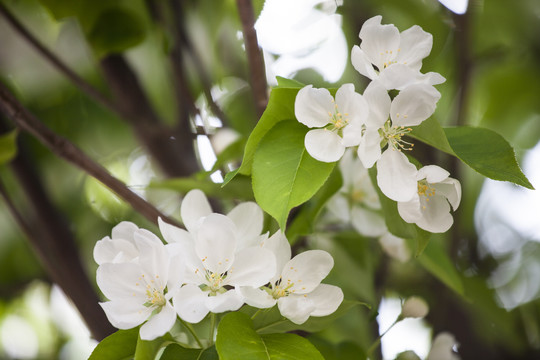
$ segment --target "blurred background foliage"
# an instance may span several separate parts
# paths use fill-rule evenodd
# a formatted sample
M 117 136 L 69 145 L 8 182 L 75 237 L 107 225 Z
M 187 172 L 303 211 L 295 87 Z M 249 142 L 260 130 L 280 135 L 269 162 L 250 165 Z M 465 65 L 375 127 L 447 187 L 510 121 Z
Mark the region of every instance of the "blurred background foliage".
M 240 162 L 245 141 L 258 120 L 259 109 L 251 86 L 253 69 L 246 51 L 239 8 L 243 2 L 230 0 L 111 0 L 1 0 L 0 33 L 0 81 L 34 114 L 54 132 L 69 140 L 167 215 L 178 219 L 181 194 L 198 186 L 211 196 L 215 208 L 225 212 L 238 200 L 251 200 L 250 180 L 240 177 L 221 190 L 217 182 Z M 324 215 L 315 221 L 315 210 L 307 220 L 317 235 L 296 238 L 295 248 L 316 247 L 332 252 L 336 265 L 327 282 L 343 287 L 347 299 L 369 303 L 373 310 L 356 307 L 329 328 L 309 337 L 330 360 L 365 351 L 378 335 L 377 312 L 381 300 L 421 295 L 431 307 L 424 324 L 429 338 L 445 330 L 455 334 L 462 359 L 540 359 L 540 264 L 540 209 L 536 192 L 507 184 L 483 195 L 487 199 L 482 208 L 476 206 L 485 178 L 431 148 L 423 147 L 417 158 L 443 164 L 461 181 L 464 193 L 454 228 L 445 234 L 433 236 L 424 254 L 402 263 L 384 254 L 376 240 L 361 236 L 348 225 L 331 222 Z M 343 0 L 343 5 L 333 10 L 331 2 L 311 1 L 322 14 L 337 13 L 346 43 L 346 54 L 333 53 L 327 63 L 338 68 L 339 56 L 345 56 L 342 74 L 325 75 L 305 57 L 322 42 L 296 55 L 299 66 L 280 75 L 319 87 L 333 87 L 352 81 L 361 92 L 367 83 L 348 62 L 349 50 L 359 42 L 358 33 L 364 21 L 377 14 L 383 15 L 383 23 L 393 23 L 402 31 L 415 24 L 434 35 L 433 52 L 424 62 L 423 71 L 438 71 L 448 80 L 438 88 L 443 95 L 434 117 L 444 126 L 466 125 L 487 127 L 501 134 L 514 146 L 519 160 L 540 140 L 540 3 L 536 0 L 471 0 L 465 15 L 455 15 L 435 0 Z M 37 205 L 25 178 L 32 177 L 43 189 L 76 245 L 76 253 L 65 252 L 64 256 L 79 257 L 93 285 L 96 266 L 92 258 L 92 247 L 120 221 L 129 220 L 157 232 L 156 226 L 94 179 L 52 153 L 30 135 L 20 132 L 17 137 L 18 153 L 27 159 L 24 166 L 8 162 L 0 165 L 0 178 L 5 193 L 40 240 L 44 208 Z M 83 329 L 82 342 L 69 353 L 70 338 L 54 318 L 51 284 L 55 281 L 25 233 L 19 227 L 6 201 L 0 201 L 0 358 L 75 359 L 93 346 Z M 7 22 L 6 13 L 11 13 L 36 39 L 114 104 L 113 110 L 83 91 L 39 53 Z M 310 21 L 305 14 L 295 14 L 285 5 L 282 20 L 274 19 L 275 35 L 297 15 L 300 29 Z M 265 52 L 269 85 L 274 83 L 271 64 L 287 54 L 269 50 Z M 501 207 L 519 212 L 533 224 L 524 232 Z M 21 327 L 26 334 L 25 352 L 12 345 L 20 341 L 8 336 Z M 525 170 L 534 186 L 540 186 L 540 179 L 531 177 L 540 164 L 539 156 Z M 7 134 L 14 124 L 1 114 L 0 131 Z M 255 0 L 251 3 L 257 20 L 265 1 Z M 537 201 L 510 206 L 510 202 L 525 198 Z M 221 154 L 215 166 L 210 148 Z M 267 227 L 274 230 L 275 224 L 269 217 Z M 126 71 L 139 81 L 130 83 Z M 234 144 L 221 153 L 224 144 Z

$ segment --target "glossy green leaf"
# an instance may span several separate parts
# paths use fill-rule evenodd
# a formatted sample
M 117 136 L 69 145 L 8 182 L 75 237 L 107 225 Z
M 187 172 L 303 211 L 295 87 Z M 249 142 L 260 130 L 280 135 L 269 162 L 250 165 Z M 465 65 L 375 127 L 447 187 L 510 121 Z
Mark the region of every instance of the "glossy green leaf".
M 356 301 L 344 300 L 335 312 L 327 316 L 321 317 L 310 317 L 304 324 L 296 324 L 285 318 L 281 315 L 278 308 L 274 307 L 270 309 L 259 312 L 253 321 L 253 325 L 257 332 L 263 334 L 281 332 L 286 332 L 298 330 L 313 332 L 321 331 L 328 327 L 337 319 L 343 316 L 354 307 L 361 305 L 370 308 L 368 304 Z M 241 310 L 249 314 L 254 314 L 254 308 L 246 308 Z
M 454 128 L 445 128 L 444 130 L 449 142 L 457 157 L 479 173 L 494 180 L 508 181 L 520 185 L 529 189 L 535 189 L 520 169 L 515 157 L 514 151 L 510 145 L 502 136 L 495 132 L 488 129 L 471 127 L 456 127 Z
M 139 327 L 127 330 L 119 330 L 101 341 L 94 350 L 88 360 L 109 360 L 113 359 L 118 360 L 124 360 L 133 359 L 138 341 Z
M 128 49 L 142 42 L 145 36 L 145 29 L 142 21 L 137 14 L 127 9 L 119 7 L 111 7 L 100 13 L 94 23 L 91 30 L 88 33 L 88 40 L 96 52 L 98 56 L 103 56 L 109 53 L 119 53 Z
M 236 360 L 240 359 L 261 360 L 323 360 L 322 356 L 316 348 L 306 339 L 294 334 L 276 334 L 260 335 L 254 330 L 251 319 L 245 314 L 238 312 L 233 312 L 224 316 L 219 324 L 216 342 L 216 346 L 220 360 Z
M 12 160 L 16 156 L 17 152 L 17 139 L 18 131 L 14 130 L 10 132 L 0 136 L 0 166 Z
M 195 349 L 185 348 L 178 344 L 170 344 L 165 350 L 159 360 L 220 360 L 216 352 L 215 347 L 204 349 Z
M 137 342 L 135 353 L 134 360 L 139 360 L 154 359 L 156 356 L 159 350 L 164 344 L 165 340 L 162 338 L 158 338 L 154 340 L 150 341 L 143 340 L 139 338 Z
M 431 241 L 429 245 L 425 249 L 421 256 L 417 258 L 418 262 L 429 272 L 441 281 L 451 289 L 461 295 L 464 295 L 464 287 L 463 282 L 455 266 L 452 262 L 440 241 Z
M 307 235 L 313 232 L 313 226 L 326 202 L 340 189 L 343 183 L 341 173 L 335 169 L 334 170 L 319 192 L 317 192 L 312 199 L 307 202 L 293 220 L 291 224 L 287 229 L 286 236 L 290 243 L 294 244 L 298 236 Z
M 298 88 L 298 89 L 302 88 L 306 85 L 302 83 L 293 79 L 288 79 L 283 77 L 277 76 L 276 77 L 278 83 L 278 87 L 283 88 Z
M 274 88 L 271 93 L 267 107 L 257 125 L 252 132 L 247 141 L 242 162 L 242 164 L 239 169 L 239 173 L 246 175 L 251 174 L 251 169 L 255 152 L 261 140 L 271 128 L 279 122 L 285 120 L 290 120 L 295 119 L 294 108 L 295 99 L 299 88 Z
M 282 121 L 270 130 L 261 141 L 254 156 L 252 174 L 252 181 L 255 198 L 260 207 L 276 219 L 282 230 L 286 227 L 287 218 L 290 210 L 310 199 L 324 184 L 336 164 L 320 162 L 312 158 L 307 152 L 304 145 L 304 138 L 308 128 L 295 121 Z
M 408 135 L 425 143 L 440 150 L 449 154 L 454 155 L 454 153 L 449 143 L 445 133 L 443 129 L 438 122 L 434 117 L 430 117 L 419 125 L 411 128 L 413 129 Z

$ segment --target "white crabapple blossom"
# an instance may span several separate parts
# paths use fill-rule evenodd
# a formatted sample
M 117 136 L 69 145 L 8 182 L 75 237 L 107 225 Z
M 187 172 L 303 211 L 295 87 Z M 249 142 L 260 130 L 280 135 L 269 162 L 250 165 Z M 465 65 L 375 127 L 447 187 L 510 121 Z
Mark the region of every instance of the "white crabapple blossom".
M 441 233 L 447 231 L 453 223 L 453 218 L 450 212 L 451 208 L 455 211 L 459 205 L 461 198 L 461 186 L 458 180 L 449 177 L 449 172 L 435 165 L 428 165 L 418 170 L 417 177 L 417 190 L 414 197 L 408 201 L 404 202 L 398 202 L 398 211 L 401 217 L 408 223 L 414 223 L 422 229 L 435 233 Z
M 343 155 L 346 147 L 358 145 L 363 125 L 369 113 L 368 105 L 363 96 L 355 92 L 354 84 L 344 84 L 337 90 L 335 100 L 328 90 L 323 88 L 319 89 L 308 85 L 298 91 L 295 102 L 295 114 L 298 121 L 312 129 L 305 136 L 305 147 L 309 154 L 318 161 L 327 162 L 334 162 L 340 159 Z
M 166 247 L 157 236 L 144 229 L 137 229 L 132 232 L 134 226 L 123 224 L 119 228 L 130 230 L 125 234 L 130 234 L 137 256 L 124 262 L 102 262 L 97 269 L 97 284 L 109 301 L 100 303 L 112 325 L 120 329 L 129 329 L 143 324 L 140 329 L 140 337 L 144 340 L 151 340 L 163 335 L 171 329 L 176 320 L 176 313 L 169 300 L 182 282 L 182 278 L 184 262 L 180 256 L 171 257 Z M 98 260 L 104 258 L 102 251 L 107 250 L 105 246 L 96 246 L 95 256 Z M 116 230 L 113 234 L 113 241 L 124 240 L 117 237 Z M 118 259 L 119 255 L 113 258 Z M 118 246 L 119 250 L 123 246 Z M 118 226 L 114 229 L 118 230 Z
M 431 52 L 433 41 L 432 35 L 426 32 L 419 26 L 415 25 L 401 33 L 393 24 L 381 25 L 382 16 L 378 15 L 369 19 L 363 24 L 359 36 L 362 41 L 360 46 L 354 45 L 351 54 L 351 61 L 354 67 L 358 72 L 372 80 L 379 80 L 387 90 L 394 89 L 402 89 L 411 84 L 418 83 L 433 85 L 442 83 L 446 80 L 440 74 L 432 72 L 425 74 L 420 73 L 422 61 Z
M 331 213 L 339 220 L 346 223 L 350 223 L 357 232 L 364 236 L 375 237 L 383 235 L 387 230 L 383 217 L 379 214 L 381 207 L 377 193 L 372 183 L 367 170 L 358 158 L 354 157 L 354 151 L 348 148 L 339 163 L 339 168 L 342 175 L 343 184 L 339 191 L 329 200 L 327 206 Z
M 271 251 L 254 245 L 266 239 L 268 235 L 260 235 L 262 228 L 262 212 L 255 203 L 246 203 L 239 205 L 227 215 L 212 213 L 206 197 L 200 190 L 194 190 L 187 194 L 182 204 L 181 212 L 187 231 L 166 223 L 159 218 L 159 226 L 163 236 L 174 253 L 183 254 L 186 264 L 186 270 L 184 274 L 184 285 L 174 294 L 173 303 L 176 311 L 182 319 L 191 323 L 199 323 L 209 312 L 218 313 L 237 310 L 244 304 L 243 299 L 235 289 L 240 286 L 259 287 L 267 283 L 274 274 L 276 269 L 275 256 Z
M 370 113 L 358 146 L 358 156 L 366 168 L 370 168 L 377 162 L 377 182 L 380 189 L 386 196 L 395 201 L 407 201 L 411 199 L 416 191 L 416 177 L 417 169 L 402 152 L 413 149 L 413 145 L 402 138 L 412 130 L 409 126 L 416 126 L 420 124 L 434 113 L 437 102 L 440 98 L 440 94 L 433 86 L 424 84 L 413 84 L 400 91 L 395 98 L 391 99 L 387 91 L 379 81 L 372 81 L 365 90 L 364 97 L 368 102 L 370 107 Z M 386 151 L 381 150 L 388 144 Z
M 321 283 L 333 267 L 333 257 L 324 250 L 309 250 L 299 254 L 291 259 L 291 250 L 289 242 L 283 234 L 279 231 L 259 245 L 263 248 L 269 249 L 275 254 L 277 266 L 277 273 L 270 281 L 270 285 L 262 288 L 250 287 L 239 287 L 240 292 L 248 305 L 259 308 L 270 308 L 276 304 L 282 316 L 297 324 L 302 324 L 311 316 L 325 316 L 335 312 L 343 300 L 343 292 L 339 287 Z
M 94 259 L 98 265 L 108 262 L 113 263 L 128 262 L 136 259 L 139 255 L 139 251 L 135 243 L 134 234 L 140 229 L 134 224 L 127 221 L 123 221 L 116 225 L 112 230 L 111 237 L 107 236 L 96 242 L 93 253 Z

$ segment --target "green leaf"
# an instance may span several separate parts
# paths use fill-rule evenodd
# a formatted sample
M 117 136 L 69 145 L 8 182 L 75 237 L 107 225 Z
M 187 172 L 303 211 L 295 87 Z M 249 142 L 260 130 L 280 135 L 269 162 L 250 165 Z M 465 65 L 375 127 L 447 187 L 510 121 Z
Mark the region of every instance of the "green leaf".
M 277 76 L 276 77 L 278 83 L 278 87 L 283 88 L 298 88 L 298 89 L 302 88 L 306 85 L 302 83 L 293 79 L 288 79 L 283 77 Z
M 142 21 L 137 14 L 127 9 L 119 7 L 112 7 L 101 12 L 88 33 L 88 40 L 96 52 L 99 57 L 103 56 L 109 53 L 119 53 L 141 43 L 145 36 L 145 29 Z
M 431 233 L 420 228 L 414 224 L 408 223 L 403 220 L 399 214 L 397 207 L 397 202 L 390 199 L 383 194 L 377 184 L 376 175 L 377 177 L 377 170 L 375 166 L 369 169 L 370 177 L 378 194 L 388 230 L 394 235 L 401 238 L 414 240 L 415 256 L 419 256 L 428 244 L 431 236 Z
M 417 258 L 418 262 L 429 272 L 440 280 L 451 289 L 461 295 L 464 295 L 464 287 L 463 282 L 455 266 L 450 259 L 440 241 L 432 241 L 425 249 L 422 255 Z
M 443 129 L 438 122 L 434 117 L 430 117 L 419 125 L 411 128 L 414 130 L 408 134 L 410 136 L 438 149 L 451 155 L 455 155 L 449 143 L 445 133 Z
M 356 301 L 344 300 L 335 312 L 327 316 L 321 317 L 310 317 L 307 321 L 302 324 L 296 324 L 285 318 L 281 315 L 277 306 L 267 310 L 265 310 L 258 314 L 253 321 L 253 325 L 257 332 L 263 334 L 280 332 L 286 332 L 298 330 L 310 332 L 316 332 L 321 331 L 327 328 L 337 319 L 343 316 L 353 308 L 360 305 L 372 308 L 368 304 Z M 249 314 L 253 313 L 253 308 L 246 308 L 241 310 Z
M 38 0 L 51 14 L 56 20 L 60 20 L 68 17 L 78 15 L 81 6 L 79 1 L 51 0 Z
M 323 186 L 310 201 L 303 206 L 288 228 L 286 234 L 287 238 L 291 244 L 294 244 L 297 238 L 303 235 L 307 235 L 313 232 L 313 225 L 325 204 L 341 187 L 343 183 L 341 172 L 334 169 L 334 170 L 326 182 Z
M 301 204 L 310 199 L 323 185 L 334 168 L 335 163 L 328 163 L 320 162 L 312 158 L 307 152 L 304 145 L 304 138 L 308 128 L 295 121 L 282 121 L 272 128 L 261 141 L 254 156 L 252 172 L 252 181 L 255 198 L 260 207 L 276 219 L 282 230 L 284 230 L 289 212 L 292 208 Z
M 185 348 L 180 345 L 175 343 L 167 346 L 164 352 L 160 358 L 160 360 L 219 360 L 217 353 L 214 346 L 210 348 L 204 349 L 193 349 Z
M 88 360 L 105 360 L 116 359 L 114 360 L 132 359 L 135 353 L 138 339 L 139 327 L 127 330 L 119 330 L 101 341 L 94 350 Z
M 168 342 L 172 341 L 172 337 L 167 333 L 164 337 L 160 337 L 154 340 L 149 341 L 143 340 L 139 337 L 137 343 L 135 353 L 134 360 L 141 360 L 154 359 L 161 348 L 167 344 Z
M 285 120 L 290 120 L 295 119 L 294 108 L 295 101 L 299 88 L 274 88 L 271 93 L 268 104 L 257 125 L 252 132 L 247 141 L 242 162 L 238 172 L 245 175 L 250 175 L 253 161 L 253 157 L 260 141 L 270 129 L 279 122 Z
M 533 186 L 522 172 L 516 160 L 513 149 L 503 137 L 495 132 L 488 129 L 471 127 L 457 127 L 453 128 L 445 128 L 444 130 L 449 142 L 457 157 L 479 173 L 494 180 L 508 181 L 527 188 L 535 190 Z
M 14 130 L 8 133 L 0 135 L 0 165 L 6 164 L 10 161 L 16 156 L 17 152 L 17 139 L 18 131 Z
M 221 360 L 236 360 L 240 359 L 261 360 L 324 360 L 322 356 L 316 348 L 306 339 L 294 334 L 277 334 L 259 335 L 254 329 L 250 318 L 245 314 L 238 312 L 233 312 L 224 316 L 219 324 L 216 342 L 216 347 Z

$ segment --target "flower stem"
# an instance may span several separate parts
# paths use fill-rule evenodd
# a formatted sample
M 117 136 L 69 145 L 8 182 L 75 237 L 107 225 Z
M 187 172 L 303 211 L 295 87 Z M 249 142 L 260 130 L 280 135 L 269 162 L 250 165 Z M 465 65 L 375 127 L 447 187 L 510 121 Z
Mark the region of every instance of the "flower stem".
M 188 323 L 185 321 L 181 319 L 180 320 L 181 322 L 186 328 L 194 338 L 197 343 L 202 350 L 204 347 L 201 341 L 197 335 L 192 325 L 193 324 Z
M 214 335 L 216 324 L 216 315 L 215 313 L 211 313 L 210 320 L 211 320 L 210 327 L 210 343 L 213 344 L 214 342 Z
M 251 320 L 254 320 L 257 315 L 263 311 L 263 309 L 259 309 L 251 316 Z
M 375 349 L 380 345 L 382 337 L 400 321 L 404 319 L 400 316 L 391 324 L 391 326 L 380 335 L 379 336 L 372 345 L 371 345 L 366 354 L 366 357 L 369 358 Z

